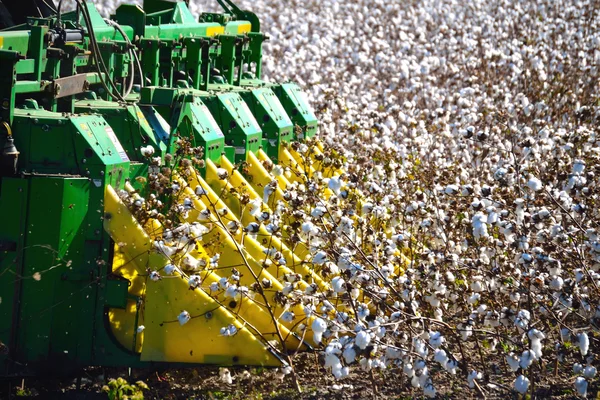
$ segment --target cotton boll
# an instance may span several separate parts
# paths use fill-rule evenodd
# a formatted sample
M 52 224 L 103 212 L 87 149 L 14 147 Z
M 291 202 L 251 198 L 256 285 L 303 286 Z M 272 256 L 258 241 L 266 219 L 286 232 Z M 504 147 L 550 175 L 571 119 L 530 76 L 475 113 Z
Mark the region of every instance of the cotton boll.
M 220 330 L 221 337 L 222 336 L 234 336 L 237 332 L 237 327 L 236 327 L 232 324 L 231 324 L 226 327 L 222 327 Z
M 188 279 L 188 285 L 190 289 L 194 289 L 200 286 L 202 282 L 201 277 L 197 275 L 190 275 Z
M 541 341 L 545 338 L 545 335 L 540 331 L 534 328 L 527 333 L 531 343 L 531 351 L 535 358 L 535 359 L 539 359 L 542 355 L 542 345 Z
M 339 176 L 334 176 L 330 178 L 328 182 L 328 186 L 331 191 L 338 196 L 340 195 L 341 189 L 343 186 L 343 181 L 341 180 Z
M 510 354 L 506 355 L 506 360 L 510 368 L 513 372 L 516 372 L 520 367 L 520 359 L 515 355 L 511 352 Z
M 290 311 L 287 311 L 283 313 L 281 317 L 281 320 L 287 323 L 291 323 L 295 318 L 295 314 L 294 313 Z
M 449 359 L 446 364 L 445 367 L 446 371 L 455 376 L 458 368 L 458 362 L 455 360 L 451 360 Z
M 405 363 L 403 366 L 403 371 L 405 375 L 409 378 L 411 378 L 415 376 L 415 372 L 412 364 L 408 363 Z
M 346 283 L 342 277 L 336 276 L 331 281 L 331 285 L 333 289 L 336 293 L 341 294 L 346 292 Z
M 229 284 L 231 285 L 228 285 L 225 291 L 225 296 L 226 298 L 230 298 L 236 300 L 238 299 L 241 293 L 238 289 L 238 286 L 234 284 Z
M 432 383 L 427 383 L 423 389 L 423 395 L 429 398 L 435 398 L 436 396 L 436 390 Z
M 528 368 L 533 362 L 536 358 L 535 354 L 531 351 L 527 350 L 523 352 L 521 357 L 519 361 L 519 366 L 524 370 Z
M 481 296 L 479 293 L 475 293 L 470 296 L 469 297 L 467 300 L 469 304 L 474 304 L 478 302 L 480 300 Z
M 454 185 L 449 185 L 444 189 L 444 193 L 448 195 L 455 195 L 459 193 L 459 189 L 458 185 L 452 184 Z
M 173 275 L 173 274 L 176 270 L 176 266 L 175 266 L 172 264 L 168 264 L 164 267 L 163 271 L 164 270 L 165 275 Z
M 559 291 L 562 290 L 563 284 L 564 282 L 562 278 L 558 276 L 554 276 L 550 283 L 550 288 L 555 291 Z
M 596 367 L 589 365 L 583 369 L 583 376 L 588 379 L 593 379 L 596 375 L 597 371 Z
M 357 333 L 355 340 L 356 345 L 362 350 L 364 350 L 370 342 L 371 341 L 371 337 L 369 333 L 368 332 L 363 330 Z
M 225 180 L 227 179 L 229 175 L 228 171 L 222 168 L 217 168 L 217 172 L 216 170 L 217 175 L 220 180 Z
M 429 333 L 430 339 L 429 337 L 429 342 L 432 347 L 436 349 L 441 346 L 444 342 L 444 338 L 441 334 L 440 332 L 435 331 Z
M 191 318 L 190 314 L 186 311 L 184 309 L 178 316 L 178 320 L 181 326 L 187 323 Z
M 419 388 L 420 386 L 420 380 L 418 376 L 417 375 L 413 375 L 411 379 L 411 386 L 415 388 Z
M 529 383 L 530 383 L 529 379 L 523 375 L 519 375 L 516 380 L 515 379 L 514 386 L 516 391 L 522 394 L 526 393 L 529 387 Z
M 517 315 L 517 317 L 515 320 L 515 324 L 520 330 L 524 330 L 528 327 L 530 319 L 530 312 L 527 310 L 520 310 Z
M 317 265 L 321 265 L 325 263 L 327 260 L 327 255 L 325 252 L 321 251 L 319 251 L 313 258 L 312 262 Z
M 161 280 L 161 276 L 159 272 L 157 271 L 151 271 L 149 275 L 150 280 L 155 281 L 155 282 Z
M 348 346 L 343 352 L 343 356 L 346 363 L 347 364 L 352 364 L 356 359 L 356 351 L 355 351 L 353 346 Z
M 589 338 L 587 333 L 583 332 L 578 334 L 577 333 L 579 348 L 580 348 L 580 352 L 582 356 L 586 356 L 588 352 L 589 348 Z
M 325 321 L 323 319 L 319 318 L 315 318 L 311 325 L 311 326 L 313 333 L 313 338 L 315 343 L 320 343 L 322 339 L 323 334 L 326 330 L 327 329 L 327 325 Z
M 149 146 L 141 147 L 140 150 L 141 152 L 144 157 L 150 157 L 154 154 L 155 150 L 151 145 L 147 145 Z
M 472 291 L 477 293 L 483 291 L 483 285 L 481 281 L 480 280 L 472 281 L 470 286 Z
M 587 380 L 583 377 L 577 377 L 575 381 L 575 387 L 579 395 L 583 396 L 584 398 L 587 394 L 588 383 Z
M 469 388 L 473 389 L 475 386 L 475 381 L 477 380 L 481 380 L 483 377 L 482 373 L 474 370 L 472 370 L 467 377 L 467 380 Z
M 230 385 L 233 383 L 233 379 L 230 372 L 227 368 L 220 368 L 219 373 L 220 380 L 224 383 Z
M 448 361 L 448 359 L 447 355 L 445 351 L 440 349 L 436 349 L 435 352 L 434 356 L 434 360 L 442 365 L 442 367 L 445 367 Z
M 537 191 L 541 190 L 543 186 L 541 180 L 540 180 L 532 175 L 531 174 L 527 183 L 527 187 L 533 191 Z
M 478 212 L 473 216 L 472 220 L 473 234 L 476 240 L 488 237 L 487 223 L 487 218 L 482 212 Z

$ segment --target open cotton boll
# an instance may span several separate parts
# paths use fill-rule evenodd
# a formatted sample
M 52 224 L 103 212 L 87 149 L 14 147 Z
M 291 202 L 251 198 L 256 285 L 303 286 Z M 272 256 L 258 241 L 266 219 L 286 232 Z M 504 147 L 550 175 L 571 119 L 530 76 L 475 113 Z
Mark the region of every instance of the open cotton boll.
M 220 380 L 224 383 L 230 385 L 233 383 L 233 379 L 230 372 L 227 368 L 220 368 L 219 373 Z
M 339 277 L 341 276 L 335 276 L 331 281 L 331 285 L 335 293 L 341 294 L 346 292 L 346 283 L 343 278 Z
M 445 339 L 440 332 L 434 331 L 429 333 L 429 342 L 432 347 L 436 349 L 442 345 L 444 343 Z
M 177 268 L 175 265 L 171 264 L 167 264 L 163 269 L 165 275 L 173 275 Z
M 316 253 L 312 260 L 313 263 L 317 265 L 321 265 L 325 263 L 327 260 L 327 255 L 325 252 L 321 251 L 320 251 Z
M 151 271 L 149 275 L 150 280 L 155 281 L 155 282 L 161 280 L 161 276 L 159 272 L 157 271 Z
M 409 378 L 412 378 L 415 374 L 414 368 L 412 364 L 408 363 L 404 363 L 403 367 L 403 371 L 405 375 Z
M 197 275 L 191 275 L 188 280 L 188 285 L 190 289 L 194 289 L 200 286 L 202 282 L 201 279 L 201 277 Z
M 314 218 L 319 218 L 324 216 L 327 211 L 327 210 L 325 207 L 321 206 L 316 206 L 311 212 L 311 216 Z
M 564 283 L 563 279 L 559 276 L 554 276 L 550 283 L 550 288 L 555 291 L 559 291 L 562 290 L 563 284 Z
M 520 310 L 517 315 L 517 317 L 515 320 L 515 325 L 521 330 L 526 330 L 529 325 L 529 323 L 531 316 L 530 312 L 527 310 Z
M 186 324 L 191 318 L 190 313 L 184 310 L 178 316 L 178 322 L 182 325 Z
M 436 349 L 434 355 L 434 360 L 442 365 L 442 367 L 445 367 L 448 361 L 448 359 L 447 355 L 445 351 L 440 349 Z
M 520 360 L 515 354 L 511 352 L 510 354 L 506 355 L 506 360 L 511 370 L 515 372 L 520 368 Z
M 330 178 L 327 184 L 328 184 L 328 188 L 337 196 L 339 196 L 342 188 L 343 186 L 343 182 L 340 178 L 340 177 L 336 175 Z
M 516 379 L 514 383 L 515 390 L 521 394 L 525 394 L 527 391 L 529 387 L 530 382 L 528 378 L 523 375 L 519 375 Z
M 165 255 L 165 256 L 169 258 L 174 255 L 177 250 L 175 247 L 168 246 L 162 241 L 157 241 L 153 242 L 154 247 L 161 253 Z
M 469 388 L 473 389 L 475 386 L 475 380 L 481 380 L 483 376 L 481 372 L 478 372 L 474 370 L 472 370 L 467 377 L 467 380 Z
M 348 346 L 343 352 L 344 361 L 348 364 L 352 364 L 356 359 L 356 352 L 353 346 Z
M 596 375 L 597 371 L 596 367 L 589 365 L 583 369 L 583 376 L 588 379 L 593 379 Z
M 583 377 L 577 377 L 575 381 L 575 387 L 579 395 L 585 397 L 587 394 L 588 383 L 586 379 Z
M 145 157 L 150 157 L 155 153 L 155 149 L 150 145 L 143 147 L 140 148 L 141 154 Z
M 487 216 L 480 212 L 477 212 L 472 219 L 473 235 L 477 241 L 478 240 L 489 236 L 488 232 L 487 223 Z
M 237 300 L 241 294 L 239 290 L 238 291 L 238 286 L 234 284 L 231 284 L 226 288 L 225 293 L 225 297 L 227 298 L 231 298 L 235 300 Z
M 355 339 L 355 344 L 362 350 L 366 349 L 366 348 L 369 344 L 371 340 L 371 337 L 368 331 L 363 330 L 363 331 L 358 332 Z
M 413 375 L 411 379 L 411 386 L 415 388 L 419 388 L 421 386 L 419 377 L 417 375 Z
M 204 234 L 209 232 L 209 229 L 205 226 L 197 222 L 192 222 L 194 223 L 189 224 L 189 231 L 191 238 L 198 240 L 202 240 L 202 237 Z
M 531 351 L 537 360 L 542 357 L 542 345 L 541 341 L 545 338 L 545 335 L 540 331 L 534 328 L 527 333 L 531 343 Z
M 583 332 L 578 334 L 577 333 L 578 342 L 580 350 L 580 352 L 582 356 L 586 356 L 588 352 L 589 348 L 589 338 L 587 333 Z
M 541 180 L 537 178 L 532 175 L 531 174 L 527 183 L 527 187 L 533 191 L 537 191 L 541 190 L 543 186 Z
M 226 327 L 222 327 L 220 330 L 221 337 L 222 336 L 234 336 L 237 332 L 237 327 L 234 326 L 236 325 L 231 324 Z
M 449 359 L 444 367 L 450 374 L 455 375 L 456 375 L 458 367 L 458 361 Z
M 435 398 L 436 396 L 436 390 L 432 383 L 430 382 L 431 383 L 427 383 L 423 389 L 423 395 L 429 398 Z
M 527 369 L 533 362 L 536 358 L 536 356 L 533 352 L 529 350 L 525 350 L 522 354 L 520 359 L 519 361 L 519 365 L 523 370 Z
M 217 172 L 216 170 L 217 175 L 220 180 L 225 180 L 227 179 L 229 175 L 228 171 L 222 168 L 217 168 Z
M 326 322 L 322 319 L 318 317 L 316 318 L 315 318 L 311 325 L 311 328 L 313 332 L 313 339 L 316 344 L 320 343 L 322 339 L 323 333 L 327 330 L 327 326 Z
M 182 265 L 186 271 L 194 271 L 198 270 L 201 266 L 201 262 L 200 259 L 197 259 L 190 255 L 191 254 L 186 254 L 183 259 L 182 264 Z
M 286 311 L 282 314 L 281 319 L 281 320 L 287 323 L 288 323 L 292 322 L 295 318 L 295 314 L 293 312 L 289 311 Z

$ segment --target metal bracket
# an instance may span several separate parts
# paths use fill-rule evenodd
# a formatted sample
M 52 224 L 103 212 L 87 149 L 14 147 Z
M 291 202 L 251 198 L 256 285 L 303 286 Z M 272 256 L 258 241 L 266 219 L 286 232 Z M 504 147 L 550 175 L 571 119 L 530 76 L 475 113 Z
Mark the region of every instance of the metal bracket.
M 54 98 L 61 98 L 66 97 L 85 92 L 89 87 L 89 83 L 87 80 L 87 74 L 78 74 L 72 76 L 61 78 L 55 80 L 49 85 L 48 90 L 52 93 Z

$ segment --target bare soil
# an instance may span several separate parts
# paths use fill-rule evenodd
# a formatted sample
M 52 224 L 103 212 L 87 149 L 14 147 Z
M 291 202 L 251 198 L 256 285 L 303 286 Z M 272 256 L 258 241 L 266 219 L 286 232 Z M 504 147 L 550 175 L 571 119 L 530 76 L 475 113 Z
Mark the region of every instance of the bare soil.
M 393 370 L 371 375 L 357 369 L 346 379 L 338 382 L 320 365 L 317 354 L 305 353 L 297 356 L 295 364 L 302 393 L 296 392 L 290 375 L 283 377 L 278 370 L 258 368 L 229 368 L 234 381 L 230 386 L 219 378 L 219 368 L 207 366 L 172 370 L 134 370 L 107 368 L 91 368 L 83 371 L 78 389 L 77 379 L 27 379 L 23 381 L 3 382 L 0 391 L 0 399 L 108 399 L 107 395 L 102 392 L 102 387 L 109 378 L 123 377 L 132 383 L 142 379 L 150 388 L 144 392 L 145 399 L 287 399 L 405 399 L 422 398 L 422 391 L 411 387 L 410 382 L 402 378 L 402 374 Z M 447 373 L 430 372 L 439 392 L 438 399 L 519 399 L 516 393 L 511 390 L 514 377 L 497 375 L 495 371 L 501 371 L 491 362 L 488 373 L 479 388 L 470 389 L 465 385 L 458 386 L 445 379 Z M 567 399 L 576 399 L 570 378 L 565 376 L 554 376 L 552 366 L 546 364 L 532 373 L 543 374 L 545 385 L 536 388 L 536 399 L 554 398 Z M 592 387 L 587 398 L 597 398 L 597 388 Z

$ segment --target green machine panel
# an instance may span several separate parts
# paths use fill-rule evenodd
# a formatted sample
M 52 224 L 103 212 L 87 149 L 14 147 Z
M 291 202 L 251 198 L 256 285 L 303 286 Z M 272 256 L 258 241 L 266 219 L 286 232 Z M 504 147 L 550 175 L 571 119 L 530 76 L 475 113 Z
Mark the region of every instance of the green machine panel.
M 203 101 L 203 92 L 191 89 L 151 88 L 143 88 L 141 92 L 141 102 L 145 107 L 151 106 L 157 110 L 166 120 L 170 122 L 171 130 L 167 145 L 169 152 L 174 152 L 177 136 L 190 137 L 193 146 L 202 146 L 205 150 L 204 157 L 216 161 L 224 151 L 224 135 L 219 125 Z
M 232 92 L 214 95 L 210 94 L 203 95 L 203 100 L 207 104 L 208 108 L 224 131 L 225 139 L 225 143 L 234 149 L 235 159 L 230 161 L 236 162 L 245 161 L 247 152 L 257 152 L 262 143 L 262 131 L 258 123 L 254 117 L 249 107 L 238 93 Z
M 262 146 L 273 161 L 277 163 L 279 149 L 282 142 L 291 142 L 293 134 L 293 124 L 275 93 L 269 88 L 258 88 L 250 90 L 241 91 L 240 94 L 251 110 L 255 118 L 259 123 L 263 133 L 262 142 Z
M 273 90 L 281 102 L 284 108 L 290 117 L 293 123 L 301 128 L 301 132 L 295 132 L 295 139 L 311 138 L 315 136 L 317 132 L 318 121 L 311 108 L 305 93 L 294 83 L 286 83 L 272 86 Z

